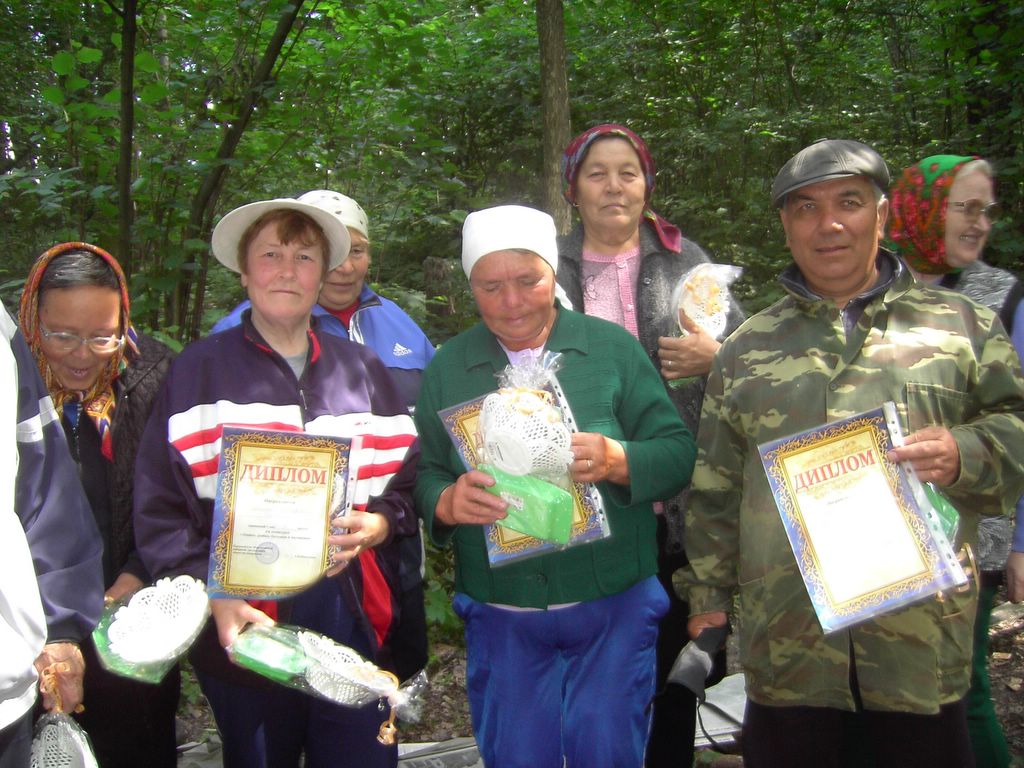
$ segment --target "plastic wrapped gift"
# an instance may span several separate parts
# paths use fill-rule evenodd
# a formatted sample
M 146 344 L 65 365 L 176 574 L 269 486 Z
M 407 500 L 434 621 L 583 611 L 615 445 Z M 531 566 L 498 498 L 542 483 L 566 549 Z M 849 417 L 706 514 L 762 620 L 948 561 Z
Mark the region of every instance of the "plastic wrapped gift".
M 573 515 L 573 499 L 569 492 L 551 483 L 527 476 L 518 476 L 504 472 L 496 467 L 484 464 L 478 468 L 496 479 L 495 486 L 484 489 L 503 499 L 508 505 L 506 518 L 498 521 L 500 525 L 515 531 L 565 546 L 570 541 Z
M 107 605 L 93 634 L 94 641 L 100 661 L 106 669 L 122 676 L 153 683 L 159 682 L 178 659 L 187 651 L 201 631 L 209 614 L 209 602 L 203 582 L 187 575 L 164 579 L 131 595 L 127 600 L 116 601 Z
M 495 478 L 496 484 L 486 490 L 508 502 L 508 515 L 499 525 L 536 538 L 564 545 L 569 541 L 573 512 L 569 466 L 573 459 L 571 448 L 571 431 L 552 393 L 560 357 L 556 354 L 549 354 L 538 360 L 532 359 L 518 365 L 508 365 L 499 376 L 500 389 L 484 398 L 480 413 L 479 436 L 481 464 L 478 468 Z
M 425 673 L 421 672 L 402 685 L 393 674 L 379 668 L 348 647 L 318 633 L 298 627 L 279 625 L 270 627 L 251 625 L 237 637 L 228 652 L 234 663 L 284 685 L 344 706 L 360 707 L 375 701 L 387 702 L 391 709 L 388 719 L 382 724 L 378 738 L 384 745 L 393 743 L 397 729 L 394 723 L 396 716 L 411 722 L 418 721 L 421 695 L 427 684 Z
M 671 305 L 677 313 L 677 322 L 682 336 L 689 335 L 678 314 L 680 310 L 706 333 L 716 339 L 720 339 L 725 333 L 730 305 L 730 298 L 728 288 L 742 273 L 742 269 L 736 266 L 705 263 L 692 268 L 684 274 L 675 288 L 671 300 Z
M 35 724 L 31 747 L 30 768 L 98 768 L 98 764 L 91 747 L 87 734 L 72 718 L 63 712 L 57 711 L 42 715 Z
M 681 277 L 674 290 L 670 301 L 681 336 L 686 337 L 689 333 L 683 324 L 682 314 L 684 314 L 703 331 L 715 339 L 721 339 L 726 331 L 730 306 L 729 285 L 742 275 L 742 268 L 736 266 L 704 263 L 690 269 Z M 673 380 L 669 384 L 673 387 L 685 386 L 699 377 L 691 376 Z

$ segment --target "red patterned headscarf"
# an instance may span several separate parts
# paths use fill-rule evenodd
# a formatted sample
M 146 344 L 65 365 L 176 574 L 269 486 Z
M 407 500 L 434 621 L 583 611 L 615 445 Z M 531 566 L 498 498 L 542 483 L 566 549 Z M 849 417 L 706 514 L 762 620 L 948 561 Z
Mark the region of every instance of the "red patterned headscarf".
M 20 324 L 58 413 L 62 415 L 64 406 L 67 402 L 79 402 L 83 410 L 95 423 L 100 436 L 102 453 L 108 460 L 113 458 L 111 426 L 116 399 L 113 387 L 114 382 L 131 360 L 138 356 L 138 336 L 130 321 L 130 307 L 125 276 L 117 260 L 102 248 L 83 242 L 68 242 L 51 247 L 37 259 L 29 273 L 21 299 L 19 313 Z M 121 327 L 126 343 L 112 355 L 89 390 L 84 392 L 66 389 L 52 371 L 42 350 L 39 320 L 39 286 L 47 267 L 60 256 L 75 251 L 86 251 L 94 254 L 105 261 L 115 274 L 119 286 Z
M 945 242 L 945 226 L 949 191 L 960 169 L 968 163 L 977 160 L 977 156 L 936 155 L 928 157 L 905 169 L 891 189 L 889 239 L 889 244 L 914 271 L 923 274 L 945 274 L 957 269 L 946 263 Z
M 602 124 L 593 127 L 584 132 L 571 141 L 564 151 L 561 163 L 563 179 L 563 195 L 570 204 L 575 204 L 579 170 L 592 144 L 599 139 L 609 137 L 621 138 L 629 142 L 638 155 L 645 180 L 645 204 L 642 215 L 652 223 L 663 246 L 672 252 L 680 252 L 682 244 L 682 235 L 678 228 L 654 212 L 650 205 L 650 200 L 655 186 L 656 167 L 646 144 L 638 135 L 624 126 L 617 124 Z

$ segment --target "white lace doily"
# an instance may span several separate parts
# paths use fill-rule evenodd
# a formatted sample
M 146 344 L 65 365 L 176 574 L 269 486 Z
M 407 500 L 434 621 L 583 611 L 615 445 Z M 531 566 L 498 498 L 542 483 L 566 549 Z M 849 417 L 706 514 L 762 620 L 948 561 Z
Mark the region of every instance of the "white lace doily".
M 299 632 L 299 641 L 310 662 L 305 674 L 306 680 L 314 690 L 329 699 L 350 706 L 359 706 L 381 698 L 393 697 L 397 690 L 397 682 L 395 678 L 364 659 L 351 649 L 315 634 L 307 632 Z
M 188 576 L 179 576 L 173 579 L 163 578 L 152 586 L 139 590 L 126 605 L 118 609 L 108 631 L 110 650 L 126 661 L 142 664 L 165 660 L 179 654 L 194 638 L 206 620 L 209 603 L 203 582 Z
M 554 478 L 564 475 L 572 459 L 570 430 L 562 420 L 560 410 L 544 398 L 545 393 L 526 389 L 500 390 L 486 397 L 481 409 L 479 430 L 483 445 L 483 459 L 514 476 L 532 475 L 544 478 Z
M 713 338 L 718 338 L 725 332 L 729 306 L 727 291 L 715 276 L 716 264 L 702 264 L 692 269 L 684 281 L 677 287 L 674 303 L 677 308 L 683 310 L 690 319 Z M 680 331 L 686 332 L 680 322 Z
M 30 768 L 98 768 L 98 764 L 83 732 L 67 718 L 44 716 L 48 719 L 37 727 L 31 746 Z

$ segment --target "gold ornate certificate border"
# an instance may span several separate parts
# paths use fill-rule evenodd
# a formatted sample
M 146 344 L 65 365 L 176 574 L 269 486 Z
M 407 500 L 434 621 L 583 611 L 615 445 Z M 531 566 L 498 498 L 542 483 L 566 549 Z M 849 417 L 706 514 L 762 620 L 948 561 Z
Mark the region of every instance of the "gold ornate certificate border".
M 920 593 L 933 583 L 941 563 L 941 557 L 898 466 L 887 460 L 884 455 L 892 445 L 880 411 L 876 414 L 866 414 L 804 433 L 782 441 L 763 453 L 764 466 L 811 598 L 815 606 L 836 617 L 839 624 L 845 625 L 881 612 L 887 608 L 904 602 L 907 597 Z M 783 461 L 792 455 L 837 441 L 860 432 L 866 432 L 876 456 L 876 462 L 895 498 L 899 511 L 926 566 L 922 571 L 909 577 L 842 602 L 834 602 L 822 577 L 822 569 L 795 500 L 791 479 L 783 469 Z
M 297 432 L 258 430 L 235 432 L 226 427 L 222 442 L 215 515 L 209 579 L 210 591 L 243 599 L 265 599 L 269 593 L 284 596 L 302 591 L 305 587 L 290 589 L 254 585 L 246 587 L 229 584 L 227 580 L 227 564 L 233 526 L 238 457 L 244 447 L 270 447 L 286 449 L 329 451 L 334 455 L 329 483 L 330 509 L 339 507 L 337 495 L 347 492 L 345 478 L 348 467 L 348 445 L 336 438 Z M 325 528 L 330 526 L 330 515 L 325 515 Z

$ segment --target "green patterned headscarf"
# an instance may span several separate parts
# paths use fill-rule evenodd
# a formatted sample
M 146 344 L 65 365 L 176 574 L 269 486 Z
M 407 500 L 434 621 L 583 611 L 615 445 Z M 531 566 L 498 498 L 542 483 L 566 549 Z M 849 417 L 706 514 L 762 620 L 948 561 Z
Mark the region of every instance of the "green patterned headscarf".
M 926 274 L 944 274 L 954 270 L 946 261 L 945 244 L 945 225 L 949 190 L 959 170 L 967 163 L 976 160 L 978 156 L 934 155 L 923 159 L 916 164 L 905 169 L 891 189 L 890 200 L 889 244 L 915 272 Z

